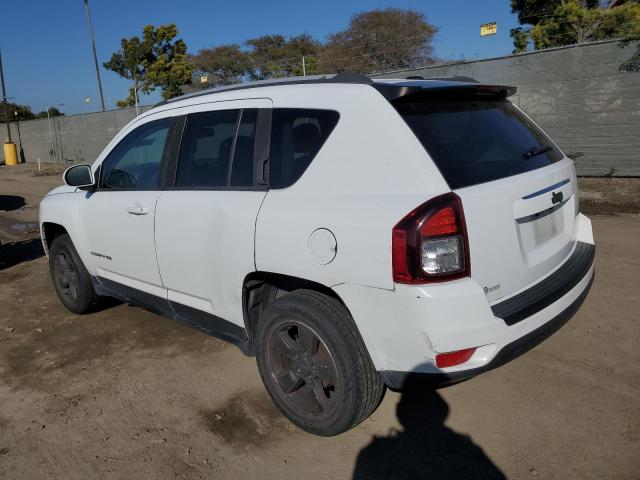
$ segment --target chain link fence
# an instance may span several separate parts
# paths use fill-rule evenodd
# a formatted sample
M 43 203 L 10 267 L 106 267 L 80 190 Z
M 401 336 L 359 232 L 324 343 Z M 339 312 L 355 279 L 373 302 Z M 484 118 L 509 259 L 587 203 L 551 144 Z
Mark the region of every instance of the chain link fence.
M 66 164 L 75 163 L 92 163 L 107 144 L 120 130 L 136 116 L 135 108 L 123 109 L 77 115 L 63 116 L 11 123 L 12 140 L 17 144 L 19 158 L 26 162 L 34 162 Z M 141 113 L 151 107 L 140 107 Z
M 515 85 L 519 91 L 512 99 L 549 133 L 567 155 L 575 159 L 579 176 L 640 176 L 640 74 L 637 67 L 640 42 L 604 41 L 495 58 L 451 63 L 383 74 L 376 77 L 397 77 L 420 76 L 425 78 L 467 76 L 484 83 Z M 18 145 L 19 154 L 26 162 L 91 163 L 116 133 L 135 117 L 135 108 L 29 121 L 11 125 L 13 137 Z
M 471 77 L 482 83 L 515 85 L 519 91 L 510 99 L 518 105 L 544 129 L 568 156 L 575 160 L 578 174 L 582 176 L 640 176 L 640 73 L 637 66 L 640 43 L 614 40 L 551 49 L 496 58 L 453 63 L 388 73 L 377 76 L 383 78 L 418 76 L 426 78 L 464 76 Z

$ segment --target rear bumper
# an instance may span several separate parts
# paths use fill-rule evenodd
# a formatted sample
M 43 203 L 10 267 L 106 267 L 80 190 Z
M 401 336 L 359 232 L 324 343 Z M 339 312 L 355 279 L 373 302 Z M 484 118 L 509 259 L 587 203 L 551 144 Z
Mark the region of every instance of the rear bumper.
M 589 271 L 593 263 L 595 255 L 595 245 L 584 242 L 576 242 L 576 246 L 570 258 L 557 270 L 536 285 L 502 302 L 495 304 L 491 307 L 493 314 L 497 317 L 503 319 L 506 324 L 511 326 L 527 318 L 557 301 L 578 284 Z
M 376 368 L 383 375 L 389 386 L 398 388 L 410 374 L 427 374 L 440 381 L 456 382 L 499 366 L 525 352 L 554 332 L 575 313 L 589 290 L 594 274 L 594 245 L 590 221 L 581 214 L 578 218 L 576 245 L 571 255 L 556 271 L 529 288 L 497 304 L 490 305 L 481 286 L 472 278 L 424 286 L 398 285 L 391 291 L 349 284 L 333 287 L 349 309 L 358 327 Z M 438 353 L 451 352 L 475 347 L 474 355 L 463 364 L 445 368 L 437 368 L 435 358 Z
M 492 360 L 483 366 L 466 370 L 451 372 L 429 373 L 394 371 L 384 371 L 380 373 L 386 385 L 393 389 L 402 389 L 404 385 L 422 382 L 435 385 L 444 385 L 458 383 L 505 364 L 530 350 L 553 334 L 572 318 L 584 301 L 591 287 L 595 275 L 590 271 L 590 278 L 586 287 L 572 303 L 557 315 L 539 327 L 503 347 Z

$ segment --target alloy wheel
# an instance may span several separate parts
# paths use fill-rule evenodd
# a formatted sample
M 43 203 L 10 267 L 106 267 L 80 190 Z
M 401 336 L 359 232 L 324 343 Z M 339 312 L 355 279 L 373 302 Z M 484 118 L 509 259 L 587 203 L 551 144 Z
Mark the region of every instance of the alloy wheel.
M 79 283 L 78 274 L 70 258 L 63 252 L 59 252 L 55 258 L 54 267 L 55 277 L 56 283 L 59 288 L 61 295 L 71 302 L 76 302 L 79 295 Z
M 268 344 L 268 365 L 270 373 L 279 389 L 282 397 L 292 405 L 308 414 L 317 415 L 327 414 L 333 408 L 338 393 L 338 377 L 335 362 L 329 350 L 318 334 L 308 327 L 297 321 L 290 320 L 279 324 L 272 330 Z

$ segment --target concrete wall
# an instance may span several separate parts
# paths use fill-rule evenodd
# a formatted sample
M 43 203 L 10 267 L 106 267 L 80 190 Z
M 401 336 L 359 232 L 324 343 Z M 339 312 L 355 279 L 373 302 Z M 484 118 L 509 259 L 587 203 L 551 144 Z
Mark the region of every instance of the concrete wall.
M 619 66 L 630 59 L 640 46 L 637 42 L 622 48 L 616 40 L 490 59 L 445 65 L 380 75 L 387 78 L 421 75 L 425 78 L 461 76 L 468 76 L 484 83 L 516 85 L 519 92 L 511 99 L 541 125 L 567 155 L 583 154 L 576 159 L 578 174 L 588 176 L 612 175 L 617 176 L 640 176 L 640 72 L 619 71 Z
M 70 163 L 92 163 L 99 154 L 116 133 L 135 117 L 135 108 L 122 109 L 78 115 L 58 117 L 21 122 L 18 125 L 11 123 L 12 140 L 17 144 L 19 151 L 21 146 L 24 153 L 24 159 L 28 162 L 36 162 L 39 156 L 41 162 Z M 6 134 L 5 127 L 3 123 L 0 127 L 0 135 L 4 141 Z M 0 157 L 4 163 L 4 153 L 0 151 Z M 141 107 L 140 111 L 145 111 L 151 107 Z

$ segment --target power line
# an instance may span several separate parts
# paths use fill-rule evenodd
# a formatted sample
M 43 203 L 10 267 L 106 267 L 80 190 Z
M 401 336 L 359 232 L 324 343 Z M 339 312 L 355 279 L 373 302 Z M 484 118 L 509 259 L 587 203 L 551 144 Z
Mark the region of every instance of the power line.
M 373 52 L 360 53 L 352 55 L 345 55 L 342 53 L 346 52 L 370 48 L 374 45 L 387 44 L 405 43 L 417 38 L 423 38 L 425 35 L 415 35 L 385 42 L 370 42 L 366 44 L 353 47 L 341 48 L 337 48 L 339 55 L 335 57 L 327 57 L 321 53 L 314 55 L 305 55 L 306 59 L 315 60 L 315 71 L 321 71 L 320 66 L 328 65 L 329 67 L 333 67 L 337 64 L 345 63 L 358 66 L 367 66 L 369 58 L 403 52 L 410 48 L 410 45 L 399 46 L 399 48 L 381 50 Z M 581 43 L 589 43 L 576 38 L 580 33 L 573 31 L 564 32 L 547 35 L 545 38 L 549 40 L 560 40 L 562 46 Z M 284 73 L 300 70 L 300 57 L 285 57 L 274 63 Z M 391 66 L 394 68 L 411 68 L 406 65 L 394 65 L 394 62 L 384 59 L 383 62 L 386 60 L 386 66 Z M 417 55 L 404 59 L 411 60 L 428 60 L 424 55 Z M 570 20 L 557 21 L 555 25 L 576 24 L 576 22 Z M 611 19 L 611 17 L 605 17 L 599 22 L 601 27 L 607 24 Z M 309 66 L 308 70 L 311 71 L 312 66 L 312 62 L 306 62 Z M 422 47 L 416 44 L 413 49 L 417 50 Z
M 403 47 L 383 50 L 376 52 L 372 52 L 353 55 L 346 55 L 330 58 L 323 58 L 322 54 L 318 55 L 306 55 L 307 63 L 307 69 L 310 73 L 315 65 L 315 71 L 320 71 L 322 65 L 327 65 L 332 66 L 343 63 L 351 64 L 351 67 L 356 66 L 368 66 L 370 57 L 383 56 L 388 56 L 392 54 L 401 52 L 407 49 Z M 273 62 L 283 74 L 300 69 L 300 58 L 286 57 L 277 62 Z M 551 39 L 569 39 L 566 45 L 591 43 L 589 42 L 583 42 L 575 43 L 573 32 L 566 32 L 564 33 L 551 35 L 546 38 Z M 404 58 L 405 62 L 410 64 L 416 61 L 426 61 L 429 59 L 422 55 L 413 55 Z M 411 66 L 395 65 L 392 60 L 387 59 L 385 67 L 398 68 L 411 68 Z M 460 63 L 457 59 L 452 61 L 439 63 L 440 65 Z

